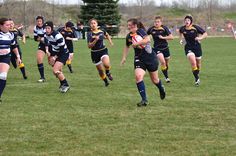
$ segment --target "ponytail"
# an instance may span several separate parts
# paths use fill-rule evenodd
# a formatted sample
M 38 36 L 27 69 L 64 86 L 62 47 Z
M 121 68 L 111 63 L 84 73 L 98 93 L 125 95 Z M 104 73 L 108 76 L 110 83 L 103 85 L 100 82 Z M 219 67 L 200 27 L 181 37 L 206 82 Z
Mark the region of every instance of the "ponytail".
M 130 19 L 126 22 L 131 22 L 133 25 L 137 25 L 137 27 L 142 29 L 146 30 L 144 24 L 137 19 L 136 18 L 132 18 Z

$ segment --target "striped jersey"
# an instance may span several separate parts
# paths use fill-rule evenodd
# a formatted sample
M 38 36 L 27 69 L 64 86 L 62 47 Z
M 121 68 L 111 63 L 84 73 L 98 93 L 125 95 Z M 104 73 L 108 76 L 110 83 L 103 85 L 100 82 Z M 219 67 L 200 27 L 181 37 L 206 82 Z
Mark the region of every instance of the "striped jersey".
M 67 53 L 67 47 L 65 43 L 65 39 L 63 38 L 62 33 L 61 35 L 58 31 L 54 31 L 49 35 L 45 34 L 44 36 L 44 40 L 45 44 L 49 46 L 50 45 L 52 49 L 52 53 L 56 53 L 54 54 L 61 53 Z
M 16 47 L 16 43 L 14 38 L 14 34 L 10 32 L 5 32 L 7 33 L 0 31 L 0 55 L 6 55 L 10 53 L 11 51 L 10 49 L 12 45 L 12 49 L 14 49 Z
M 45 31 L 46 30 L 42 27 L 35 26 L 34 29 L 34 38 L 36 42 L 37 40 L 37 38 L 40 37 L 44 37 Z

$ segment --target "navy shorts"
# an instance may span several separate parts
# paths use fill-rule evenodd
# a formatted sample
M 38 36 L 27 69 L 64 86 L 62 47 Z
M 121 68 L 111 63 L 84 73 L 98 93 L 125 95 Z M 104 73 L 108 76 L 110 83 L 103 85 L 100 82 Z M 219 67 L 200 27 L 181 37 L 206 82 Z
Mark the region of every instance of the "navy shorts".
M 10 65 L 11 55 L 10 53 L 6 55 L 0 55 L 0 63 L 5 63 L 9 65 Z
M 197 58 L 201 58 L 202 56 L 202 51 L 201 46 L 191 47 L 189 47 L 185 46 L 185 54 L 188 55 L 190 53 L 194 53 Z
M 91 51 L 91 56 L 92 62 L 96 65 L 100 64 L 103 57 L 107 55 L 108 55 L 108 49 L 106 48 L 100 51 L 92 52 Z
M 46 51 L 45 44 L 40 42 L 38 46 L 38 50 L 40 50 L 46 53 Z
M 154 72 L 158 70 L 158 61 L 156 56 L 155 53 L 150 53 L 152 54 L 145 54 L 145 58 L 144 56 L 135 56 L 134 63 L 134 69 L 140 68 L 144 70 L 145 71 Z
M 162 53 L 164 56 L 164 58 L 169 58 L 170 56 L 170 52 L 168 47 L 166 48 L 161 49 L 159 48 L 154 48 L 153 50 L 156 54 L 156 55 L 160 53 Z
M 67 46 L 69 53 L 73 53 L 74 50 L 73 45 L 68 45 L 70 46 Z
M 69 52 L 65 53 L 60 53 L 57 58 L 56 61 L 58 61 L 64 64 L 65 66 L 67 59 L 68 61 L 69 56 Z

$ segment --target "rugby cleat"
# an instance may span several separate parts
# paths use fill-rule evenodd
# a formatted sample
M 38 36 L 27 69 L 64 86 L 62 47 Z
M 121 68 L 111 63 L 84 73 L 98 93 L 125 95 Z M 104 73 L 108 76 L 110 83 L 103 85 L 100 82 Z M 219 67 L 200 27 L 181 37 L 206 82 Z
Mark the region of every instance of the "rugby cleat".
M 40 83 L 42 83 L 46 81 L 45 78 L 41 78 L 37 81 Z
M 61 93 L 65 93 L 71 88 L 68 86 L 62 85 L 62 87 L 61 85 L 59 89 Z
M 149 104 L 147 100 L 142 100 L 141 102 L 137 103 L 137 107 L 144 107 L 148 105 Z
M 166 94 L 164 86 L 163 87 L 163 84 L 159 90 L 161 100 L 165 99 Z
M 109 86 L 109 82 L 107 82 L 109 81 L 105 82 L 105 87 Z
M 106 74 L 109 80 L 112 81 L 113 79 L 112 75 L 109 73 L 107 74 Z
M 171 82 L 169 78 L 165 78 L 166 83 L 170 83 Z
M 197 79 L 195 82 L 195 86 L 197 86 L 197 88 L 200 84 L 200 79 Z

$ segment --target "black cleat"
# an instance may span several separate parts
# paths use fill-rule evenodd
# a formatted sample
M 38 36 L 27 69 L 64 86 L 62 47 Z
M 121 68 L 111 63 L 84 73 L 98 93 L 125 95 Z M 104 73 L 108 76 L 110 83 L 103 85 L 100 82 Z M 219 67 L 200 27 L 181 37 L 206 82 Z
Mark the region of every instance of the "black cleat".
M 105 82 L 105 87 L 109 86 L 109 82 Z
M 41 78 L 37 81 L 40 83 L 42 83 L 46 81 L 45 78 Z
M 160 90 L 159 88 L 160 96 L 161 100 L 165 99 L 166 94 L 164 86 L 162 84 L 162 88 Z
M 28 76 L 23 76 L 23 80 L 24 78 L 26 81 L 27 77 Z
M 106 74 L 109 80 L 112 81 L 113 79 L 112 75 L 109 73 L 107 74 Z
M 61 85 L 59 89 L 61 93 L 65 93 L 71 88 L 69 86 Z
M 149 104 L 147 100 L 142 100 L 141 102 L 137 103 L 137 107 L 145 107 Z

